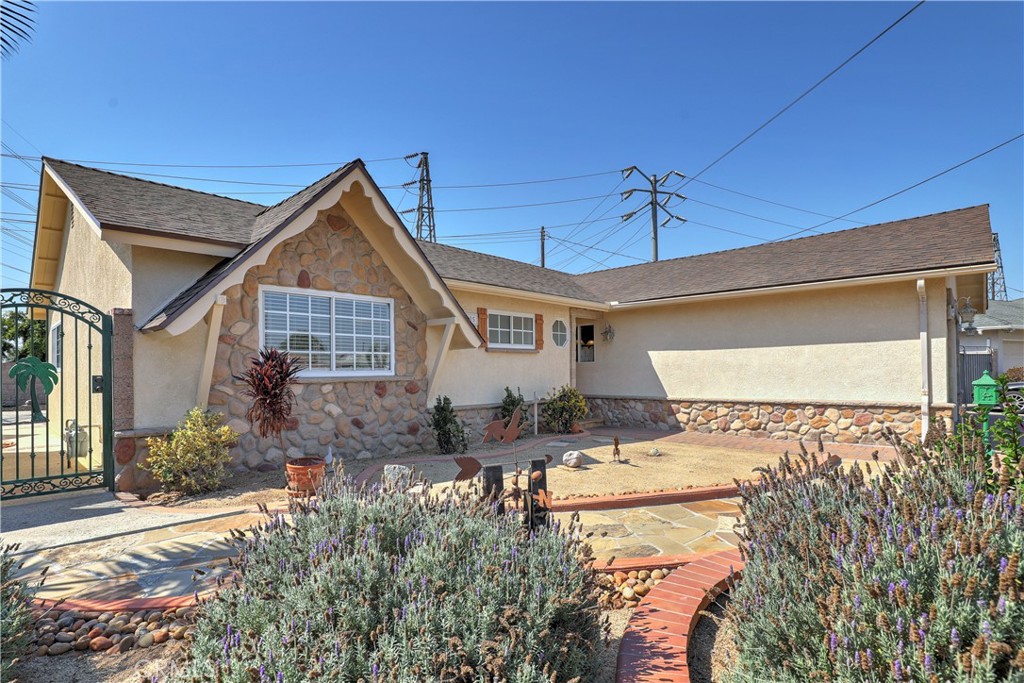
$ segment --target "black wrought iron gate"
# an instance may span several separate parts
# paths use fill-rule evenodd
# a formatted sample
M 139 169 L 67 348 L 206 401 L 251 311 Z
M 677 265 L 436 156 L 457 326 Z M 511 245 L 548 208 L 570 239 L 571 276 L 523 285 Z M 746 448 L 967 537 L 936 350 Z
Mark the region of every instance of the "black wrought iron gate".
M 3 327 L 3 364 L 0 379 L 0 402 L 3 414 L 0 493 L 4 499 L 88 488 L 113 488 L 113 470 L 111 317 L 83 301 L 55 292 L 33 289 L 0 289 L 0 317 Z

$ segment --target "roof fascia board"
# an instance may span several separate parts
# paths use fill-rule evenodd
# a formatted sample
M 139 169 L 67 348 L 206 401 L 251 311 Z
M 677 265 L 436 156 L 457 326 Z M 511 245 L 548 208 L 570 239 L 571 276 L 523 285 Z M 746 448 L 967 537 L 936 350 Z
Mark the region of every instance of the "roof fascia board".
M 554 304 L 605 311 L 611 309 L 608 303 L 573 298 L 534 292 L 525 290 L 473 282 L 451 278 L 445 278 L 446 284 L 452 289 L 471 292 L 496 295 Z
M 440 294 L 447 307 L 460 318 L 459 325 L 471 345 L 477 348 L 482 342 L 478 333 L 455 298 L 434 270 L 409 234 L 396 218 L 388 203 L 383 200 L 379 190 L 361 164 L 356 164 L 333 185 L 327 188 L 301 210 L 292 215 L 279 229 L 271 232 L 262 240 L 262 244 L 238 263 L 234 268 L 179 315 L 163 328 L 172 335 L 178 335 L 190 329 L 203 318 L 215 299 L 230 287 L 243 281 L 246 273 L 253 265 L 265 263 L 271 252 L 278 244 L 299 234 L 311 226 L 319 212 L 332 206 L 358 182 L 375 190 L 369 193 L 373 205 L 384 223 L 389 226 L 408 252 L 410 244 L 413 248 L 410 254 L 423 267 L 432 288 Z M 163 318 L 158 318 L 145 326 L 151 329 L 162 322 Z
M 81 212 L 95 232 L 97 236 L 102 237 L 102 233 L 101 224 L 91 212 L 87 208 L 84 203 L 70 187 L 48 163 L 49 162 L 43 161 L 43 172 L 47 174 L 58 186 L 66 196 Z M 42 182 L 39 189 L 42 190 Z
M 682 303 L 739 298 L 797 291 L 810 291 L 824 289 L 917 280 L 922 277 L 952 276 L 989 273 L 996 269 L 995 263 L 970 266 L 936 269 L 878 276 L 868 276 L 838 280 L 834 280 L 727 291 L 715 293 L 690 295 L 632 302 L 610 302 L 611 311 L 654 307 Z
M 196 253 L 222 257 L 232 257 L 238 254 L 244 245 L 233 246 L 229 244 L 209 241 L 199 241 L 186 238 L 171 237 L 166 233 L 157 233 L 138 229 L 102 224 L 102 239 L 109 242 L 117 242 L 131 245 L 191 253 Z
M 420 264 L 432 290 L 439 294 L 446 307 L 453 312 L 458 319 L 457 326 L 472 348 L 478 348 L 485 343 L 478 329 L 471 321 L 460 303 L 450 290 L 448 286 L 407 229 L 395 210 L 387 200 L 379 187 L 360 161 L 359 172 L 365 182 L 373 191 L 368 194 L 372 204 L 383 222 L 391 228 L 396 239 L 416 262 Z
M 318 212 L 334 205 L 344 193 L 350 189 L 355 180 L 354 175 L 350 172 L 343 175 L 336 184 L 307 204 L 304 209 L 294 214 L 278 229 L 267 234 L 258 246 L 238 263 L 224 277 L 212 284 L 212 286 L 163 328 L 172 335 L 176 336 L 190 329 L 202 319 L 218 296 L 232 286 L 243 283 L 246 272 L 254 265 L 266 263 L 271 252 L 278 244 L 299 234 L 310 227 Z M 162 323 L 163 316 L 148 323 L 145 328 L 152 329 L 152 325 Z

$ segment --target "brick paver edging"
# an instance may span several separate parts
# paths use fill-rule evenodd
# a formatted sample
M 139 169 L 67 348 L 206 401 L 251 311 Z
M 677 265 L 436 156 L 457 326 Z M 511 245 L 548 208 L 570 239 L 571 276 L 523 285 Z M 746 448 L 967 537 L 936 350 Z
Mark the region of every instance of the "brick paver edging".
M 571 498 L 560 499 L 556 498 L 552 501 L 551 512 L 595 511 L 685 503 L 735 497 L 739 495 L 739 488 L 733 484 L 643 493 Z
M 196 594 L 185 596 L 174 596 L 143 598 L 131 598 L 106 600 L 102 599 L 66 599 L 56 607 L 56 611 L 66 611 L 71 610 L 87 612 L 120 612 L 146 610 L 160 610 L 164 611 L 185 607 L 191 607 L 196 605 Z M 41 610 L 51 609 L 59 601 L 54 599 L 33 599 L 32 604 L 34 609 Z M 210 590 L 199 593 L 199 600 L 211 597 L 215 591 Z
M 674 571 L 650 592 L 633 612 L 621 642 L 618 656 L 616 683 L 689 683 L 690 675 L 687 658 L 687 645 L 702 611 L 725 588 L 731 576 L 740 577 L 744 564 L 737 549 L 707 555 Z

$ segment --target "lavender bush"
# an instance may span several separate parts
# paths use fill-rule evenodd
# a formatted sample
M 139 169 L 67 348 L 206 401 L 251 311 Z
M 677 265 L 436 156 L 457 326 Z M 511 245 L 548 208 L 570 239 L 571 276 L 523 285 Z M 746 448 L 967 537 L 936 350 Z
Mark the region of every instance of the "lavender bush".
M 1003 470 L 995 482 L 987 471 L 988 459 L 976 434 L 962 432 L 955 437 L 941 438 L 928 450 L 904 450 L 902 462 L 880 469 L 854 467 L 850 470 L 827 468 L 805 454 L 798 462 L 785 457 L 777 469 L 767 470 L 761 484 L 742 486 L 747 562 L 743 578 L 734 588 L 729 617 L 736 623 L 738 658 L 728 680 L 734 683 L 756 681 L 905 681 L 938 682 L 1024 681 L 1024 567 L 1021 562 L 1024 528 L 1020 471 Z
M 30 605 L 31 590 L 26 583 L 12 576 L 20 566 L 15 560 L 14 553 L 19 549 L 17 544 L 10 545 L 0 542 L 0 681 L 8 681 L 15 660 L 25 652 L 32 620 Z
M 201 607 L 189 661 L 174 681 L 232 683 L 293 683 L 312 680 L 375 683 L 406 681 L 496 681 L 535 682 L 587 680 L 603 639 L 594 572 L 585 565 L 589 550 L 558 529 L 528 533 L 514 516 L 500 516 L 464 497 L 418 499 L 394 490 L 358 490 L 349 485 L 329 483 L 319 502 L 308 508 L 296 506 L 291 523 L 278 516 L 240 542 L 241 554 L 236 566 L 241 580 Z

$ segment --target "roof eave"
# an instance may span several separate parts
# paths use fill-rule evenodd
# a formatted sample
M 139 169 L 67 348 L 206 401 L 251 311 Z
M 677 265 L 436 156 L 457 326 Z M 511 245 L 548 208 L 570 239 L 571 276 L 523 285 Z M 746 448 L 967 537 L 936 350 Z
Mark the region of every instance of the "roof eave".
M 608 304 L 612 310 L 643 308 L 698 301 L 717 300 L 789 292 L 884 283 L 914 280 L 922 277 L 953 276 L 990 273 L 996 269 L 996 263 L 987 263 L 920 270 L 799 283 L 703 293 L 653 299 L 624 302 L 613 301 Z
M 601 310 L 609 310 L 609 304 L 603 301 L 577 298 L 491 284 L 453 278 L 444 278 L 445 283 L 452 289 L 488 294 L 492 294 L 526 299 L 534 301 Z

